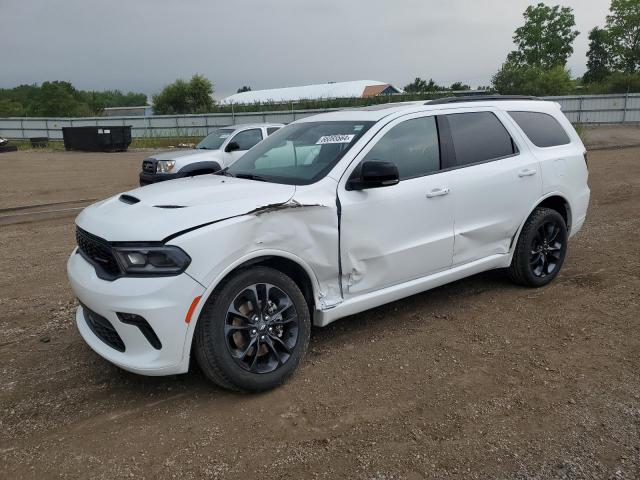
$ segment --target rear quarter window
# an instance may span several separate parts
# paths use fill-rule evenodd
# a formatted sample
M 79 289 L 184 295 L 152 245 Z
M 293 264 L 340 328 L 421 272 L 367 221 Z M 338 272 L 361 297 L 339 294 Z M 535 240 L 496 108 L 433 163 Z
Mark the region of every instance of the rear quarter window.
M 566 145 L 571 142 L 569 137 L 564 129 L 558 121 L 551 115 L 545 113 L 535 112 L 509 112 L 509 114 L 515 121 L 535 146 L 543 148 Z

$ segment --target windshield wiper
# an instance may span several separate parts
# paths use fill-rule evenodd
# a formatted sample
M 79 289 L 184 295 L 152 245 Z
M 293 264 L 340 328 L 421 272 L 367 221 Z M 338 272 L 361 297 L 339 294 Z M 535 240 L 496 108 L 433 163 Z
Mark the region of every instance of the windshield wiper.
M 230 172 L 228 172 L 229 167 L 226 167 L 214 173 L 217 175 L 219 175 L 233 177 L 237 176 Z
M 237 173 L 236 172 L 235 177 L 244 179 L 248 179 L 257 181 L 268 182 L 268 180 L 264 177 L 258 175 L 246 173 Z

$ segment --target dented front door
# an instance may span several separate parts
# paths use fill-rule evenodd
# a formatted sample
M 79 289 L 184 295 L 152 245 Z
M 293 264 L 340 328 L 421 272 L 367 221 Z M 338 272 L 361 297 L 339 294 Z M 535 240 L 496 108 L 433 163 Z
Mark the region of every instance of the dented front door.
M 345 298 L 395 285 L 449 268 L 452 262 L 453 246 L 453 205 L 450 195 L 438 193 L 446 191 L 450 171 L 437 174 L 405 180 L 396 185 L 361 191 L 343 191 L 339 193 L 341 208 L 341 252 L 343 289 Z

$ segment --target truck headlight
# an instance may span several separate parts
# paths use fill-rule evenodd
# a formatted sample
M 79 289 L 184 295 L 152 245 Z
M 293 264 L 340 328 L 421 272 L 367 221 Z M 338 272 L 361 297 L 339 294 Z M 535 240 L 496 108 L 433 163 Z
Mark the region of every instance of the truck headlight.
M 127 275 L 160 276 L 166 276 L 177 275 L 183 272 L 191 262 L 191 258 L 179 247 L 167 245 L 141 245 L 123 246 L 114 246 L 113 249 L 120 263 Z
M 158 160 L 156 166 L 156 173 L 170 173 L 173 169 L 175 165 L 175 161 L 173 160 Z

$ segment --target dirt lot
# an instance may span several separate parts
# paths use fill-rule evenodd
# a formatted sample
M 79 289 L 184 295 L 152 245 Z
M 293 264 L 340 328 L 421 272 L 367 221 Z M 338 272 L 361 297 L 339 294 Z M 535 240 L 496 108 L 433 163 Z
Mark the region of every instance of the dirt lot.
M 640 148 L 590 152 L 592 202 L 586 227 L 572 242 L 562 275 L 549 287 L 534 291 L 511 285 L 500 272 L 491 272 L 339 321 L 325 329 L 315 331 L 307 360 L 288 384 L 270 393 L 245 397 L 212 387 L 199 372 L 164 378 L 146 378 L 124 372 L 99 358 L 82 341 L 73 324 L 74 299 L 66 281 L 65 261 L 74 244 L 73 212 L 62 212 L 63 218 L 14 220 L 0 225 L 0 478 L 316 478 L 400 479 L 481 478 L 540 479 L 640 478 Z M 104 154 L 20 152 L 0 155 L 0 208 L 97 198 L 134 187 L 139 164 L 147 152 Z

